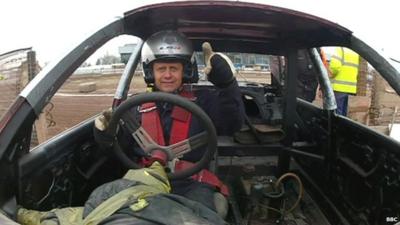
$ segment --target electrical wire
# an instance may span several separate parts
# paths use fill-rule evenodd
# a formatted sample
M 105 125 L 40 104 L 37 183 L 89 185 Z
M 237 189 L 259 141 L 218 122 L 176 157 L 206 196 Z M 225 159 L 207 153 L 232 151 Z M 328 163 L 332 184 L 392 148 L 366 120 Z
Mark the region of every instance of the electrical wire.
M 53 110 L 54 106 L 55 105 L 51 102 L 49 102 L 48 105 L 50 107 L 46 107 L 45 112 L 45 118 L 47 122 L 47 128 L 53 127 L 57 124 L 56 123 L 51 112 Z
M 279 191 L 270 192 L 266 193 L 268 192 L 264 192 L 263 195 L 269 198 L 275 199 L 278 198 L 282 197 L 285 193 L 285 191 L 283 185 L 279 185 L 280 187 L 280 191 L 278 192 Z M 278 187 L 275 187 L 275 191 L 277 188 Z
M 52 182 L 46 194 L 39 200 L 35 203 L 37 205 L 35 206 L 40 206 L 49 196 L 55 185 L 56 181 L 56 179 L 54 173 L 51 175 L 53 175 L 52 178 Z
M 289 172 L 284 174 L 277 180 L 275 184 L 275 188 L 278 188 L 283 180 L 286 178 L 290 177 L 295 179 L 297 182 L 299 186 L 299 190 L 298 197 L 296 201 L 291 208 L 289 208 L 286 212 L 284 209 L 284 213 L 286 214 L 289 213 L 295 209 L 297 207 L 301 200 L 303 196 L 304 192 L 304 188 L 302 183 L 300 179 L 296 174 L 292 173 Z

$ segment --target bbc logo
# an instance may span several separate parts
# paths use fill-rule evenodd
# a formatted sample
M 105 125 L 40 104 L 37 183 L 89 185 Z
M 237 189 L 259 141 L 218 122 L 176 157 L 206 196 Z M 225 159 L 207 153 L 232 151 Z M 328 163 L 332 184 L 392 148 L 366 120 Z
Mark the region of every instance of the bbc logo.
M 386 217 L 386 222 L 395 223 L 397 224 L 393 224 L 396 225 L 400 224 L 400 223 L 398 223 L 396 222 L 400 222 L 399 221 L 398 217 Z

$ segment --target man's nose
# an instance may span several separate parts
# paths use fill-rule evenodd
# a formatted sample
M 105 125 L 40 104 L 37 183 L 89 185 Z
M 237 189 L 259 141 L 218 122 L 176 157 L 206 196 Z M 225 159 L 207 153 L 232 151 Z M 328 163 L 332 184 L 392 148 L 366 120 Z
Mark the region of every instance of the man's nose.
M 172 71 L 169 69 L 167 69 L 164 76 L 170 78 L 168 77 L 172 77 Z

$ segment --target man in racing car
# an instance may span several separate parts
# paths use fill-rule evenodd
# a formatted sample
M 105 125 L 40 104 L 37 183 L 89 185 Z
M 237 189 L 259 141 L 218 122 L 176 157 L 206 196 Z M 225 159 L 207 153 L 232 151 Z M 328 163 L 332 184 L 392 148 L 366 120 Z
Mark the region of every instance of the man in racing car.
M 216 90 L 194 90 L 190 84 L 198 81 L 197 67 L 192 44 L 183 34 L 175 31 L 168 30 L 156 33 L 149 37 L 142 47 L 141 56 L 145 82 L 153 91 L 157 91 L 177 94 L 185 97 L 199 105 L 208 115 L 215 125 L 218 135 L 231 135 L 240 129 L 244 120 L 244 108 L 239 88 L 234 75 L 235 70 L 229 58 L 220 53 L 214 53 L 209 43 L 203 43 L 203 53 L 206 66 L 204 72 L 210 82 L 214 84 Z M 145 108 L 134 113 L 137 121 L 141 121 L 141 125 L 159 145 L 170 145 L 187 138 L 202 131 L 203 127 L 195 117 L 187 119 L 178 118 L 174 114 L 174 106 L 168 103 L 157 102 L 154 106 Z M 172 192 L 202 203 L 214 210 L 221 208 L 214 204 L 216 184 L 208 182 L 204 175 L 201 183 L 191 179 L 172 181 Z M 196 162 L 201 158 L 205 150 L 198 149 L 185 154 L 181 160 Z M 133 139 L 129 132 L 125 132 L 125 145 L 122 149 L 131 149 L 135 144 Z M 96 120 L 96 128 L 104 131 L 107 123 L 106 117 L 101 117 Z M 135 154 L 144 156 L 143 151 L 138 150 Z
M 194 91 L 189 84 L 198 82 L 197 66 L 191 42 L 181 33 L 174 31 L 161 31 L 151 36 L 144 44 L 142 48 L 141 56 L 145 82 L 155 91 L 165 92 L 179 94 L 194 102 L 198 105 L 206 112 L 213 122 L 217 130 L 218 135 L 231 135 L 240 129 L 244 120 L 244 108 L 237 82 L 233 75 L 235 70 L 229 58 L 222 54 L 213 52 L 210 43 L 203 43 L 203 50 L 206 66 L 204 71 L 209 80 L 217 89 L 212 91 L 204 89 Z M 183 132 L 186 137 L 200 132 L 202 127 L 195 118 L 187 121 L 189 124 L 189 129 L 185 128 L 174 130 L 174 120 L 171 116 L 173 110 L 173 106 L 167 103 L 161 103 L 156 106 L 161 121 L 163 132 L 160 136 L 164 138 L 163 143 L 172 144 L 174 135 L 179 135 Z M 184 160 L 194 161 L 198 160 L 202 155 L 202 151 L 193 151 L 184 156 Z M 143 123 L 147 121 L 146 113 L 140 113 L 139 118 Z
M 83 223 L 117 224 L 123 222 L 127 224 L 137 224 L 146 221 L 142 224 L 180 224 L 180 221 L 192 221 L 196 224 L 222 224 L 227 212 L 227 201 L 220 192 L 224 192 L 223 186 L 218 187 L 212 182 L 203 177 L 201 182 L 193 178 L 171 181 L 171 186 L 160 163 L 153 160 L 142 169 L 129 171 L 123 178 L 101 186 L 94 191 L 90 196 L 84 207 L 59 209 L 48 212 L 40 212 L 32 210 L 20 209 L 18 213 L 19 221 L 24 224 L 30 224 L 30 221 L 58 221 L 61 225 L 63 219 L 68 218 L 68 221 Z M 213 52 L 209 43 L 203 43 L 204 58 L 206 65 L 205 72 L 210 82 L 216 86 L 215 90 L 204 90 L 194 91 L 185 84 L 198 82 L 197 67 L 192 46 L 189 40 L 182 34 L 175 31 L 161 31 L 149 37 L 142 47 L 142 60 L 145 82 L 155 91 L 179 94 L 198 104 L 209 116 L 213 122 L 219 135 L 231 135 L 240 129 L 244 120 L 244 108 L 239 88 L 234 75 L 234 69 L 231 62 L 225 55 Z M 185 121 L 185 125 L 175 126 L 175 117 L 173 118 L 173 106 L 168 103 L 155 103 L 156 115 L 148 110 L 138 110 L 134 116 L 139 118 L 143 127 L 155 141 L 162 145 L 175 143 L 192 135 L 201 132 L 203 128 L 195 118 Z M 101 133 L 107 129 L 110 116 L 106 111 L 95 120 L 95 133 Z M 194 162 L 202 158 L 203 150 L 197 151 L 192 151 L 183 156 L 183 160 Z M 124 135 L 127 141 L 122 148 L 128 148 L 133 145 L 134 141 L 128 132 Z M 174 217 L 172 211 L 160 212 L 161 208 L 178 210 L 184 212 Z M 160 124 L 154 124 L 154 117 L 158 117 Z M 138 155 L 145 153 L 136 150 Z M 154 125 L 159 128 L 148 127 Z M 156 200 L 157 204 L 150 204 Z M 217 177 L 208 171 L 211 176 Z

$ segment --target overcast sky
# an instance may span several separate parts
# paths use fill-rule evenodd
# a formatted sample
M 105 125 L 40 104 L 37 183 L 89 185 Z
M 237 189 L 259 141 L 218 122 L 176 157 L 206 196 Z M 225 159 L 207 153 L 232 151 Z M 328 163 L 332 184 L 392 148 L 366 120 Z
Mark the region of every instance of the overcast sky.
M 143 5 L 160 1 L 149 0 L 145 1 L 129 0 L 39 0 L 3 0 L 0 9 L 0 54 L 19 48 L 32 47 L 36 51 L 38 60 L 42 64 L 53 61 L 74 47 L 96 31 L 127 11 Z M 256 2 L 280 6 L 309 13 L 314 15 L 319 16 L 340 24 L 355 32 L 355 35 L 376 49 L 383 50 L 386 55 L 400 59 L 400 31 L 399 27 L 400 17 L 400 2 L 393 0 L 367 1 L 338 0 L 334 1 L 308 0 L 254 0 L 250 2 Z M 116 45 L 121 45 L 129 40 L 120 40 Z M 114 45 L 109 51 L 113 53 L 117 50 Z

